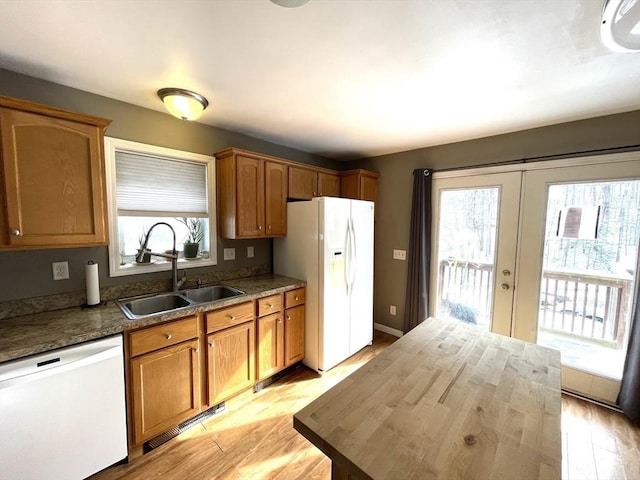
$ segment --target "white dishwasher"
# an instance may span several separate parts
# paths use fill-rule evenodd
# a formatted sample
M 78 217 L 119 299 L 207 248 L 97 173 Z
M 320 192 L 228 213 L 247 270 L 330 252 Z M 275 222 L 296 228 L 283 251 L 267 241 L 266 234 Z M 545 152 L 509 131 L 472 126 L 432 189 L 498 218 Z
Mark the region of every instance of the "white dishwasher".
M 0 480 L 29 479 L 66 480 L 83 479 L 127 457 L 127 446 L 122 335 L 118 335 L 30 357 L 0 364 Z

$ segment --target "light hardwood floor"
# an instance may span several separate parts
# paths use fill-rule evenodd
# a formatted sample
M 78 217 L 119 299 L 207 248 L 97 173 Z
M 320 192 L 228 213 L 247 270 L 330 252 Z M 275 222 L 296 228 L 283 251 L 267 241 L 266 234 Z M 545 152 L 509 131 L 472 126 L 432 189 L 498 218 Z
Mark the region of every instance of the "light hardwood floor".
M 144 480 L 153 478 L 174 480 L 330 480 L 331 461 L 292 428 L 292 417 L 294 413 L 394 342 L 395 337 L 376 331 L 373 344 L 322 376 L 318 375 L 303 367 L 290 374 L 258 393 L 246 392 L 227 402 L 225 411 L 202 422 L 158 448 L 129 464 L 113 467 L 93 476 L 91 480 Z M 563 456 L 563 479 L 568 480 L 583 479 L 594 480 L 640 480 L 640 428 L 635 426 L 623 415 L 563 394 L 562 414 Z

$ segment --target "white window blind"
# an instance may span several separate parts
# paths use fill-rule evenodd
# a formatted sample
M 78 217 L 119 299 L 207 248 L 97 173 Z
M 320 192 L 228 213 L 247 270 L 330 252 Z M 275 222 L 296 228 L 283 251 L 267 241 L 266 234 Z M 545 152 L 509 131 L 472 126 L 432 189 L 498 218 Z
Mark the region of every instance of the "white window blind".
M 203 217 L 208 215 L 207 184 L 207 169 L 205 164 L 188 162 L 164 157 L 149 156 L 128 152 L 116 151 L 116 202 L 119 215 L 133 215 L 153 212 L 161 216 L 194 217 Z

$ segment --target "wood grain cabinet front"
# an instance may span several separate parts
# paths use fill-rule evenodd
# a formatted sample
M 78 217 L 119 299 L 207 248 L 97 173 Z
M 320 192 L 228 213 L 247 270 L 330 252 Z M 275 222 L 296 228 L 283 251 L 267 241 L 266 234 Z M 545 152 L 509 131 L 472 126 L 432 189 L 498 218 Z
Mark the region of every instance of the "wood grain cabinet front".
M 303 360 L 305 352 L 305 309 L 304 305 L 299 305 L 295 307 L 286 309 L 284 315 L 284 367 L 289 366 Z
M 256 381 L 260 381 L 272 376 L 283 369 L 300 361 L 304 358 L 305 346 L 305 312 L 304 308 L 305 288 L 299 288 L 281 294 L 265 297 L 257 300 L 257 313 L 258 311 L 256 341 L 257 355 Z
M 379 174 L 377 173 L 360 169 L 346 171 L 340 172 L 340 196 L 346 198 L 365 200 L 375 202 L 377 201 L 377 187 Z
M 235 149 L 228 149 L 216 154 L 217 164 L 217 190 L 219 223 L 218 228 L 220 236 L 224 238 L 252 238 L 284 236 L 286 232 L 286 203 L 288 182 L 286 165 L 262 155 Z
M 299 167 L 289 166 L 289 180 L 288 197 L 294 199 L 308 200 L 317 197 L 325 196 L 336 197 L 340 197 L 340 178 L 338 174 L 323 170 L 304 167 Z
M 106 245 L 108 240 L 103 144 L 104 131 L 111 121 L 20 100 L 0 96 L 1 169 L 0 174 L 0 250 Z
M 138 445 L 162 433 L 166 430 L 199 413 L 200 409 L 200 379 L 199 342 L 195 339 L 133 358 L 130 363 L 131 371 L 131 379 L 130 390 L 132 405 L 133 429 L 133 444 Z
M 208 388 L 208 405 L 215 405 L 244 390 L 253 386 L 255 379 L 255 360 L 254 356 L 255 340 L 254 320 L 216 332 L 207 336 Z

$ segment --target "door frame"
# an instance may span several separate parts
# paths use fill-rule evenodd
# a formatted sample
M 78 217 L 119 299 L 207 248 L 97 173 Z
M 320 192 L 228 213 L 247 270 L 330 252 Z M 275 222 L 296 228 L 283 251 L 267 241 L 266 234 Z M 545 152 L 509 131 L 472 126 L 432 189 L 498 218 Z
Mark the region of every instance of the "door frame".
M 539 244 L 543 246 L 538 237 L 544 234 L 548 187 L 553 182 L 546 182 L 543 188 L 544 209 L 535 212 L 533 221 L 530 217 L 536 208 L 526 205 L 527 173 L 540 170 L 554 170 L 569 167 L 582 167 L 595 166 L 586 170 L 597 170 L 597 166 L 605 166 L 609 164 L 621 164 L 623 171 L 638 175 L 619 174 L 614 172 L 609 179 L 602 178 L 586 179 L 583 181 L 618 180 L 640 178 L 640 151 L 586 156 L 579 156 L 571 158 L 528 162 L 464 169 L 434 173 L 434 181 L 441 179 L 470 177 L 510 172 L 523 172 L 523 178 L 520 195 L 520 216 L 527 216 L 527 222 L 518 221 L 517 252 L 513 277 L 515 281 L 513 291 L 513 307 L 510 332 L 497 332 L 534 343 L 537 339 L 537 307 L 534 312 L 523 313 L 523 309 L 538 305 L 539 300 L 540 278 L 542 274 L 541 252 L 536 246 L 534 255 L 523 252 L 523 239 L 527 239 L 525 243 L 532 244 L 530 240 L 534 236 Z M 594 373 L 584 372 L 563 365 L 563 388 L 579 392 L 609 403 L 614 403 L 619 387 L 619 381 Z M 435 299 L 437 272 L 437 239 L 432 245 L 432 268 L 430 282 L 430 298 Z M 438 203 L 433 202 L 433 221 L 435 226 L 439 220 Z M 430 301 L 429 314 L 435 316 L 435 301 Z M 520 288 L 520 280 L 525 276 L 529 280 Z M 640 281 L 640 272 L 636 272 L 636 282 Z M 577 178 L 578 183 L 584 179 Z

